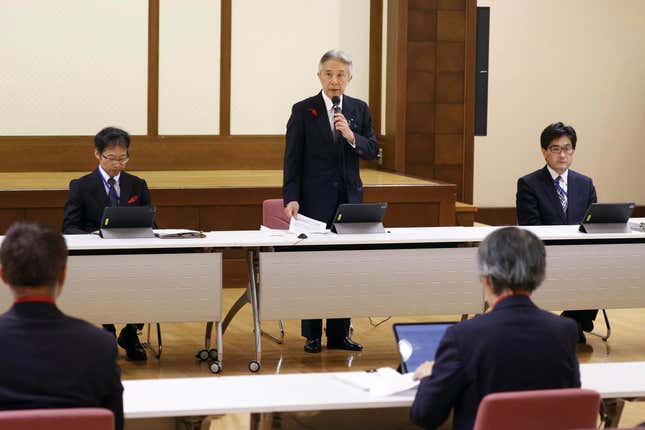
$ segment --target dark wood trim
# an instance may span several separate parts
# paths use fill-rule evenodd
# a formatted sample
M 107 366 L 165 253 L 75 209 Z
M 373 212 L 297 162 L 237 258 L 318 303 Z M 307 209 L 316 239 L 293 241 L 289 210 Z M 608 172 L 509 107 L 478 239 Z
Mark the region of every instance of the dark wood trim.
M 183 135 L 177 136 L 163 135 L 161 136 L 133 136 L 131 150 L 132 160 L 128 166 L 129 170 L 187 170 L 230 169 L 282 169 L 284 146 L 284 135 L 242 135 L 230 136 L 208 135 Z M 93 136 L 0 136 L 0 172 L 51 171 L 86 171 L 94 169 L 96 164 L 93 154 Z
M 508 225 L 517 225 L 516 211 L 515 207 L 479 207 L 475 217 L 476 222 L 482 223 L 495 226 Z
M 405 158 L 406 150 L 405 144 L 406 136 L 407 53 L 408 13 L 408 0 L 401 0 L 397 1 L 388 1 L 388 7 L 387 18 L 388 22 L 387 43 L 387 53 L 388 57 L 387 66 L 386 101 L 386 127 L 387 145 L 383 147 L 384 155 L 384 165 L 388 168 L 398 172 L 405 173 L 406 162 Z
M 221 18 L 220 27 L 221 31 L 220 36 L 220 102 L 220 119 L 219 132 L 221 136 L 230 136 L 230 113 L 231 91 L 231 60 L 232 4 L 232 0 L 221 0 Z
M 147 134 L 150 136 L 158 136 L 158 131 L 159 92 L 159 17 L 160 9 L 159 0 L 149 0 L 148 23 L 148 71 L 147 94 Z
M 464 148 L 463 159 L 461 200 L 467 203 L 473 203 L 474 173 L 474 125 L 475 121 L 476 61 L 476 44 L 477 0 L 467 0 L 466 6 L 465 47 L 464 88 Z
M 495 226 L 510 225 L 517 225 L 516 211 L 516 207 L 478 207 L 475 217 L 475 221 L 482 223 Z M 631 217 L 645 217 L 645 206 L 636 206 Z
M 383 25 L 383 0 L 371 0 L 370 4 L 369 65 L 369 104 L 372 117 L 372 122 L 374 130 L 378 136 L 381 132 L 381 109 L 382 91 L 381 87 L 382 73 L 382 43 Z

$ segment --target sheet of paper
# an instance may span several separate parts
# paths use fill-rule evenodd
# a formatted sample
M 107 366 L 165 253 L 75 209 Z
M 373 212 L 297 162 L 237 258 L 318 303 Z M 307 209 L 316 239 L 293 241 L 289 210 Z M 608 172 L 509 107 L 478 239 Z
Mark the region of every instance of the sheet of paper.
M 344 374 L 335 375 L 336 378 L 347 384 L 364 391 L 368 391 L 371 395 L 376 397 L 392 395 L 406 391 L 417 386 L 419 382 L 412 379 L 413 373 L 401 374 L 394 369 L 388 367 L 384 367 L 372 372 L 348 372 Z
M 296 219 L 292 217 L 290 221 L 289 232 L 294 233 L 324 233 L 327 231 L 326 227 L 326 223 L 305 216 L 301 214 L 298 214 Z

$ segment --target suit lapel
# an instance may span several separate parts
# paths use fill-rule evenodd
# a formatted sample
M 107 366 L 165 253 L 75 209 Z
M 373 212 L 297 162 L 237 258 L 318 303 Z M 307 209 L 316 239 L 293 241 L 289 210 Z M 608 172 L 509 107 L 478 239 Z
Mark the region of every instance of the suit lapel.
M 348 122 L 349 125 L 352 130 L 354 129 L 356 118 L 357 118 L 356 105 L 351 97 L 344 95 L 343 98 L 343 107 L 342 112 Z
M 556 214 L 558 214 L 561 224 L 567 224 L 567 220 L 564 213 L 552 179 L 551 175 L 546 166 L 543 169 L 543 179 L 544 193 L 548 200 L 551 204 Z
M 102 216 L 103 208 L 110 205 L 109 197 L 108 197 L 103 180 L 99 171 L 98 168 L 94 171 L 95 176 L 94 185 L 94 192 L 93 194 L 98 207 Z
M 120 188 L 120 193 L 119 202 L 120 206 L 126 206 L 130 197 L 132 193 L 132 182 L 126 172 L 121 172 L 120 180 L 119 184 Z
M 329 115 L 326 109 L 324 101 L 322 97 L 322 90 L 315 99 L 314 107 L 318 113 L 316 120 L 317 125 L 323 136 L 326 142 L 333 143 L 333 138 L 330 123 Z
M 573 175 L 571 170 L 569 170 L 567 181 L 567 195 L 568 199 L 567 214 L 567 225 L 574 219 L 576 224 L 578 222 L 575 218 L 574 208 L 577 208 L 577 203 L 573 200 L 578 194 L 578 182 L 576 178 L 574 173 Z

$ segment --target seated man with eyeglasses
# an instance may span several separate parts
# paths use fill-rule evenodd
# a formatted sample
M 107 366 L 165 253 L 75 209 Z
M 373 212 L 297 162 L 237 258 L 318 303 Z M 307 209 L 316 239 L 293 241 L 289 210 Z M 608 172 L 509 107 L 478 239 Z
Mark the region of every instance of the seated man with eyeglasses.
M 541 150 L 546 162 L 544 167 L 520 178 L 517 183 L 516 205 L 518 225 L 553 225 L 580 224 L 588 207 L 597 201 L 596 191 L 591 178 L 569 169 L 572 163 L 578 137 L 573 127 L 558 122 L 548 126 L 542 131 L 540 139 Z M 597 314 L 597 310 L 564 311 L 562 315 L 576 320 L 579 328 L 579 343 L 585 343 L 586 339 L 583 331 L 592 331 L 594 326 L 593 321 Z
M 71 181 L 68 197 L 64 210 L 63 234 L 87 234 L 98 230 L 105 206 L 147 206 L 151 204 L 150 194 L 145 180 L 124 171 L 126 164 L 129 160 L 130 137 L 126 131 L 112 127 L 107 127 L 100 131 L 94 138 L 95 149 L 94 154 L 99 164 L 96 170 L 80 178 Z M 118 344 L 125 349 L 129 360 L 142 361 L 147 359 L 146 353 L 138 338 L 136 324 L 127 324 L 120 333 L 118 340 Z M 113 324 L 107 324 L 103 327 L 116 336 L 116 330 Z

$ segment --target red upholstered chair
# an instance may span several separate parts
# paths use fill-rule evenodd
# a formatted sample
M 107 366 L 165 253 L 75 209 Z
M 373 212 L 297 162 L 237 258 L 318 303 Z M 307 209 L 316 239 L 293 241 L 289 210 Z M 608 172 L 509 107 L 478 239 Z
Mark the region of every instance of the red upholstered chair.
M 288 230 L 289 228 L 290 221 L 284 213 L 284 208 L 283 199 L 268 199 L 263 201 L 262 210 L 262 224 L 267 227 L 273 229 L 279 229 Z
M 35 430 L 39 429 L 56 430 L 114 430 L 114 418 L 113 414 L 110 410 L 102 408 L 70 408 L 68 409 L 40 409 L 0 411 L 0 429 L 5 430 Z
M 595 427 L 599 416 L 600 396 L 596 391 L 584 389 L 556 389 L 550 390 L 523 391 L 495 393 L 485 396 L 479 406 L 475 423 L 474 430 L 541 430 L 545 429 L 554 430 L 563 430 Z
M 283 199 L 268 199 L 263 201 L 262 210 L 262 225 L 272 229 L 281 230 L 289 230 L 290 220 L 286 215 L 285 216 Z M 282 344 L 284 337 L 284 325 L 282 320 L 278 321 L 280 333 L 280 337 L 277 337 L 263 331 L 262 333 L 270 338 L 278 344 Z

